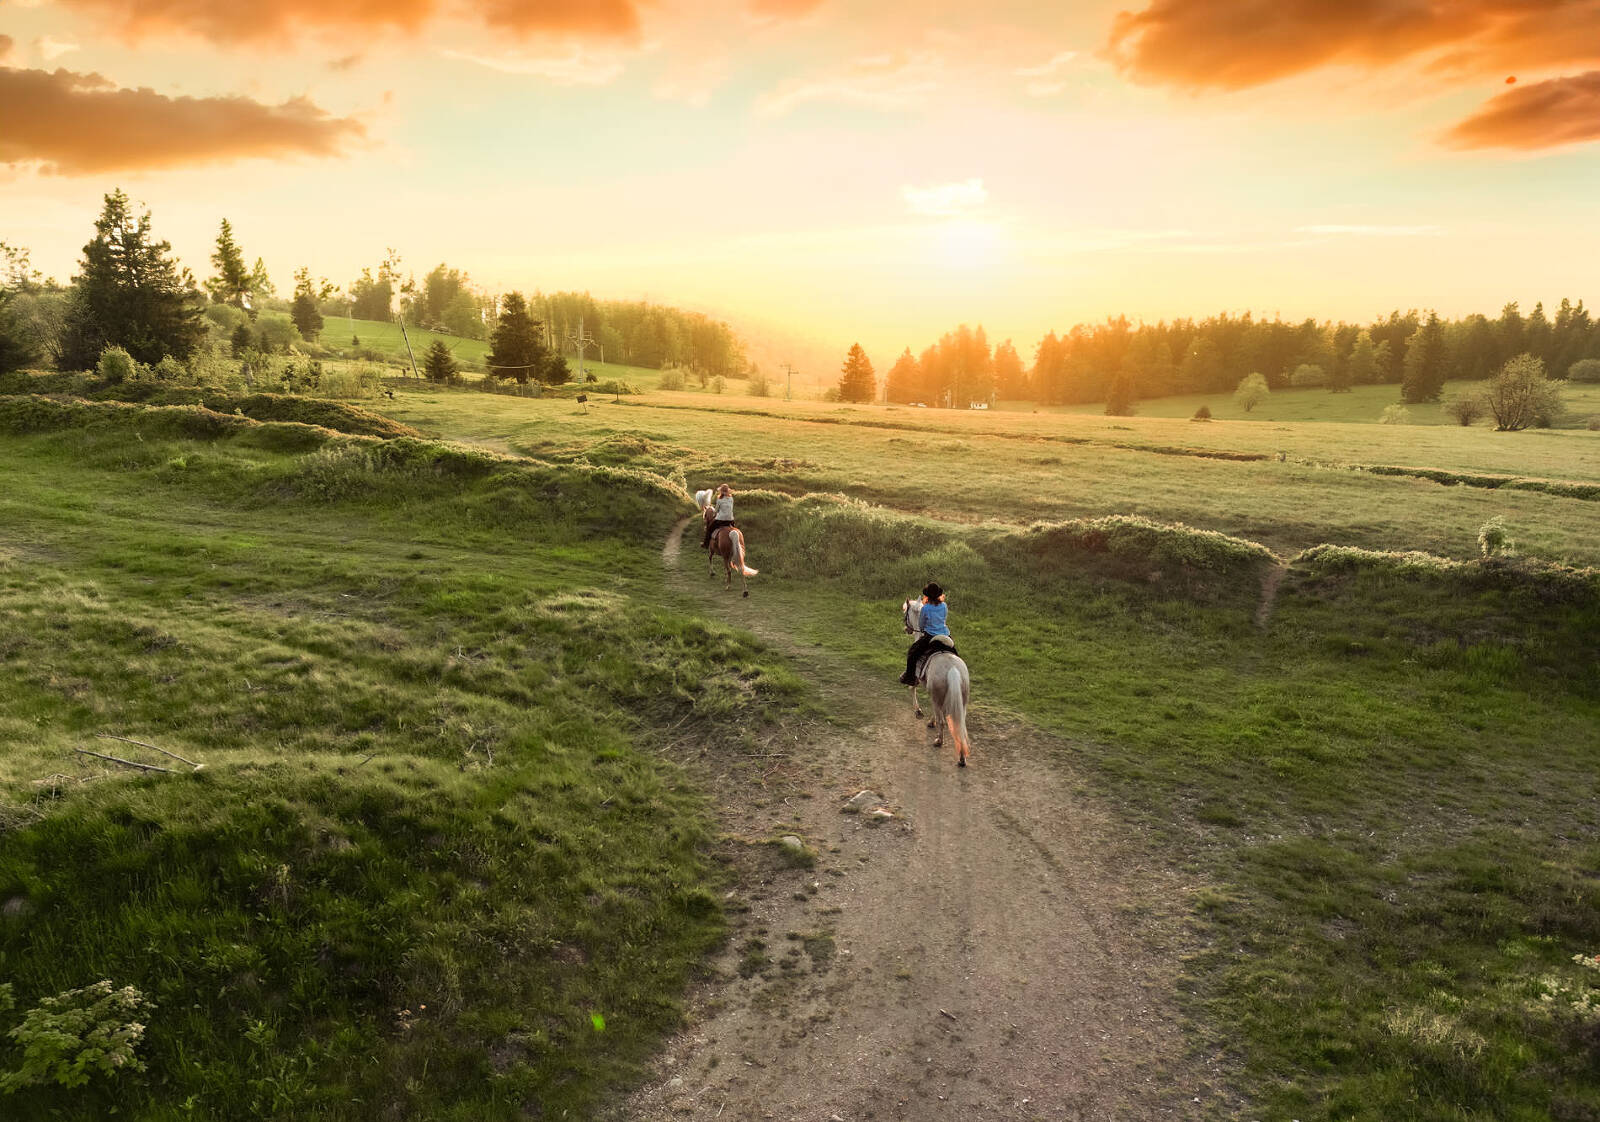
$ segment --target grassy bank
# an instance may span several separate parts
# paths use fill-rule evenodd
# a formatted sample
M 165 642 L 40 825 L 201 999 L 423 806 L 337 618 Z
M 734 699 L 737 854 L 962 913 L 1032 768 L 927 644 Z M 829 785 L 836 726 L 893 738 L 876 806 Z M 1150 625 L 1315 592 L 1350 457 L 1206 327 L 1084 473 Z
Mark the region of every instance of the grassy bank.
M 122 406 L 113 415 L 6 436 L 0 514 L 0 637 L 9 682 L 0 699 L 0 970 L 11 987 L 4 1028 L 103 979 L 136 989 L 146 1004 L 96 1016 L 145 1027 L 133 1057 L 142 1063 L 69 1087 L 18 1038 L 0 1041 L 0 1067 L 26 1082 L 2 1101 L 20 1116 L 169 1118 L 582 1117 L 635 1075 L 659 1034 L 676 1023 L 678 994 L 721 925 L 702 809 L 676 769 L 650 748 L 688 738 L 737 747 L 799 704 L 798 680 L 742 638 L 661 604 L 656 553 L 685 499 L 646 473 L 527 464 L 404 438 L 387 442 L 241 417 Z M 175 768 L 176 774 L 142 773 L 75 754 L 79 747 Z M 198 772 L 141 747 L 96 738 L 105 732 L 145 741 L 206 765 Z

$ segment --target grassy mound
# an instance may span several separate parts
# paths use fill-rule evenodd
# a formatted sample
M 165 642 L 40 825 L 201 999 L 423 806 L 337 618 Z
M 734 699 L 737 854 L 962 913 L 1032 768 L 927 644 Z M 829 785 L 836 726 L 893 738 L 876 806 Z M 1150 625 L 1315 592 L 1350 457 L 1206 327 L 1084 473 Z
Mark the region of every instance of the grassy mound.
M 1370 474 L 1422 478 L 1447 486 L 1460 485 L 1478 488 L 1532 491 L 1589 501 L 1600 501 L 1600 484 L 1454 471 L 1426 468 L 1379 465 L 1372 465 L 1363 468 Z
M 684 982 L 721 926 L 702 810 L 659 748 L 680 738 L 738 747 L 801 704 L 799 681 L 751 641 L 658 602 L 659 541 L 684 508 L 683 494 L 660 478 L 624 469 L 543 464 L 410 438 L 382 441 L 198 410 L 17 398 L 0 406 L 44 412 L 55 430 L 7 440 L 0 517 L 11 530 L 0 550 L 0 647 L 9 677 L 0 697 L 0 777 L 0 958 L 12 1008 L 0 999 L 0 1076 L 39 1074 L 25 1047 L 46 1003 L 105 981 L 143 996 L 135 1060 L 70 1087 L 31 1081 L 0 1102 L 20 1117 L 345 1119 L 585 1117 L 638 1074 L 643 1057 L 675 1019 Z M 103 731 L 131 735 L 206 763 L 199 773 L 144 777 L 71 754 Z M 309 448 L 270 435 L 312 434 Z

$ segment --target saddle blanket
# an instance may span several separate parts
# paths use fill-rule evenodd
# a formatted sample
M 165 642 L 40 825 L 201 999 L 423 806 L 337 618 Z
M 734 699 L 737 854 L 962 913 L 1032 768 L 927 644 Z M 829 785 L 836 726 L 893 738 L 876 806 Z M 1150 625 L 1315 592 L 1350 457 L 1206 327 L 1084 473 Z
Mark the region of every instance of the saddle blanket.
M 942 636 L 933 636 L 932 641 L 932 646 L 918 658 L 915 675 L 919 682 L 925 680 L 926 667 L 929 660 L 933 655 L 944 653 L 955 655 L 959 653 L 952 639 Z

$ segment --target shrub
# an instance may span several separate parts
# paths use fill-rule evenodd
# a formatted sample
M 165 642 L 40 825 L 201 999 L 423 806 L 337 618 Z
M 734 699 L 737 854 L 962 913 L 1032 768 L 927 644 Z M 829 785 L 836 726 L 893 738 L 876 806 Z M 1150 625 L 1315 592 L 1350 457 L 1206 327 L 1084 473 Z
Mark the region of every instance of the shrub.
M 113 990 L 111 981 L 103 980 L 92 985 L 42 999 L 9 1034 L 23 1050 L 21 1068 L 0 1074 L 0 1094 L 35 1085 L 82 1086 L 97 1072 L 110 1075 L 122 1069 L 143 1070 L 144 1064 L 133 1054 L 145 1031 L 145 1025 L 134 1019 L 151 1005 L 133 985 Z M 0 987 L 0 1010 L 11 1003 L 11 986 Z
M 762 397 L 769 396 L 771 392 L 770 381 L 765 373 L 758 368 L 752 368 L 747 377 L 747 391 L 750 395 Z
M 662 370 L 658 385 L 661 390 L 678 391 L 685 389 L 686 385 L 686 380 L 684 372 L 681 368 L 670 367 Z
M 1521 354 L 1507 361 L 1491 380 L 1485 395 L 1485 402 L 1496 423 L 1496 431 L 1518 431 L 1533 425 L 1547 427 L 1557 419 L 1562 411 L 1560 384 L 1551 382 L 1547 376 L 1542 360 L 1530 354 Z
M 1512 552 L 1514 544 L 1508 534 L 1502 517 L 1497 515 L 1484 523 L 1478 531 L 1477 539 L 1482 557 L 1486 559 L 1499 554 Z
M 710 384 L 711 391 L 717 394 L 721 394 L 725 392 L 726 384 L 724 377 L 720 375 L 712 377 Z
M 180 361 L 169 355 L 162 358 L 152 369 L 152 374 L 156 380 L 168 383 L 174 384 L 188 380 L 189 374 L 188 368 Z
M 1443 411 L 1460 425 L 1466 427 L 1473 425 L 1486 414 L 1487 406 L 1480 394 L 1450 399 L 1444 403 Z
M 104 349 L 100 354 L 97 366 L 97 373 L 102 380 L 111 385 L 117 385 L 137 376 L 139 372 L 139 365 L 126 350 L 117 346 L 111 346 Z
M 1379 419 L 1379 423 L 1399 425 L 1409 424 L 1411 419 L 1410 410 L 1403 404 L 1391 404 L 1385 407 Z
M 822 393 L 822 400 L 826 402 L 837 402 L 841 400 L 841 396 L 837 386 L 830 386 Z
M 1264 376 L 1259 373 L 1251 373 L 1243 378 L 1239 383 L 1234 396 L 1236 404 L 1240 405 L 1248 414 L 1258 405 L 1266 401 L 1270 395 L 1270 389 Z
M 1208 421 L 1212 419 L 1212 413 L 1208 405 L 1202 404 L 1195 412 L 1191 420 L 1204 421 Z
M 1569 381 L 1588 383 L 1600 383 L 1600 359 L 1589 358 L 1575 362 L 1568 368 L 1567 377 Z
M 1291 386 L 1297 388 L 1309 388 L 1325 386 L 1327 382 L 1326 373 L 1321 365 L 1305 363 L 1300 365 L 1291 373 L 1289 381 Z

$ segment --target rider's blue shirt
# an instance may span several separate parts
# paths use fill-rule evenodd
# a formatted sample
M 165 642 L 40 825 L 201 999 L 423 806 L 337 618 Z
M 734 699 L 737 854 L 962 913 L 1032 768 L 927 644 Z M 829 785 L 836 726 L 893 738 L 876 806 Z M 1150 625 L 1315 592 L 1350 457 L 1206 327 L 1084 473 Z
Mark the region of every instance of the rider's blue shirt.
M 948 605 L 942 602 L 925 604 L 921 607 L 920 618 L 920 628 L 925 634 L 934 635 L 951 636 L 946 622 Z

